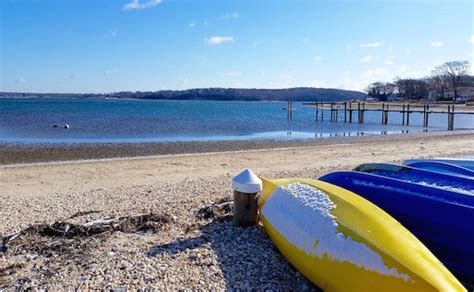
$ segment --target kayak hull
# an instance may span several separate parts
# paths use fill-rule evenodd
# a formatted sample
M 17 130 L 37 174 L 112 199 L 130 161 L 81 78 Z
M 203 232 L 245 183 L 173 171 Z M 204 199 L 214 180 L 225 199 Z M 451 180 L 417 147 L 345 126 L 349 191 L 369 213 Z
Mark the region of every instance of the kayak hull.
M 260 218 L 267 233 L 281 253 L 306 277 L 321 288 L 328 291 L 368 291 L 379 290 L 406 291 L 465 290 L 462 286 L 427 248 L 402 226 L 382 210 L 371 203 L 355 194 L 336 186 L 319 181 L 299 179 L 264 181 L 262 197 L 259 204 Z M 345 240 L 352 240 L 358 245 L 363 245 L 379 258 L 392 274 L 384 274 L 348 260 L 342 260 L 332 253 L 317 254 L 304 248 L 285 234 L 267 215 L 265 204 L 272 204 L 272 194 L 277 188 L 287 186 L 295 183 L 302 183 L 318 189 L 328 195 L 337 206 L 333 213 L 337 221 L 338 229 Z M 287 222 L 302 238 L 306 238 L 304 226 L 292 223 L 293 210 L 289 207 L 282 216 L 288 215 Z M 324 239 L 318 239 L 314 242 L 308 242 L 309 246 L 317 247 L 324 244 L 318 241 Z
M 469 195 L 474 196 L 474 178 L 469 177 L 438 172 L 430 170 L 416 168 L 411 166 L 383 163 L 368 163 L 357 166 L 354 170 L 363 172 L 370 173 L 415 183 L 444 189 L 452 192 L 456 192 Z
M 423 161 L 405 162 L 404 164 L 411 167 L 416 168 L 437 172 L 446 174 L 464 176 L 474 178 L 474 171 L 461 166 L 449 163 L 443 162 L 432 161 L 426 160 L 428 161 Z
M 474 171 L 474 158 L 464 158 L 466 159 L 458 158 L 435 158 L 431 159 L 411 159 L 405 160 L 403 164 L 411 164 L 417 162 L 424 162 L 428 161 L 435 162 L 439 162 L 451 164 L 466 168 L 472 171 Z
M 396 219 L 419 239 L 454 273 L 469 282 L 474 282 L 474 248 L 474 224 L 474 197 L 444 190 L 368 173 L 341 171 L 327 174 L 321 177 L 320 180 L 335 184 L 358 194 L 380 207 Z

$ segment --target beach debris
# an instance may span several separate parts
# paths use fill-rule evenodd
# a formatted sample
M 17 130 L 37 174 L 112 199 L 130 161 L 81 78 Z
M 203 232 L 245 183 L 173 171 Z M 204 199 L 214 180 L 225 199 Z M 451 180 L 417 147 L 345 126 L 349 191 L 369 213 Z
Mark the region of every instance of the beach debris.
M 28 249 L 25 245 L 32 246 L 39 243 L 42 247 L 36 247 L 41 249 L 46 245 L 62 244 L 61 240 L 65 240 L 77 238 L 85 238 L 97 235 L 111 234 L 118 231 L 126 233 L 145 232 L 151 231 L 156 233 L 166 224 L 174 221 L 173 216 L 166 214 L 157 214 L 149 213 L 130 216 L 122 216 L 91 221 L 80 224 L 76 224 L 64 221 L 58 221 L 52 224 L 45 223 L 32 225 L 18 232 L 5 236 L 1 239 L 0 252 L 5 253 L 13 246 L 15 250 L 19 248 Z
M 229 219 L 232 215 L 233 203 L 230 197 L 227 197 L 213 203 L 208 203 L 201 206 L 198 210 L 196 216 L 199 219 L 210 219 L 225 220 Z
M 97 213 L 100 213 L 100 211 L 91 210 L 89 211 L 79 211 L 74 214 L 67 219 L 72 219 L 74 218 L 83 216 Z

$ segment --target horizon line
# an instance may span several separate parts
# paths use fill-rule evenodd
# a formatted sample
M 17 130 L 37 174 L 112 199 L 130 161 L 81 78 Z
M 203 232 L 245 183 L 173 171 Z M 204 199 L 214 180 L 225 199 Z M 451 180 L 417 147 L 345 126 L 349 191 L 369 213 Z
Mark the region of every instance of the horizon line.
M 228 87 L 201 87 L 182 89 L 170 89 L 148 90 L 143 91 L 139 90 L 134 91 L 130 90 L 125 90 L 109 92 L 75 92 L 77 93 L 69 92 L 37 92 L 5 91 L 0 91 L 0 94 L 56 94 L 70 94 L 79 95 L 92 94 L 97 95 L 112 94 L 128 92 L 133 93 L 159 92 L 162 91 L 187 91 L 191 90 L 214 89 L 223 89 L 228 90 L 232 89 L 237 90 L 280 90 L 303 89 L 313 89 L 332 90 L 336 90 L 356 92 L 367 94 L 366 92 L 358 90 L 350 89 L 337 88 L 321 87 L 310 87 L 301 86 L 297 87 L 277 88 L 263 88 L 257 87 L 253 88 L 249 87 L 248 88 Z

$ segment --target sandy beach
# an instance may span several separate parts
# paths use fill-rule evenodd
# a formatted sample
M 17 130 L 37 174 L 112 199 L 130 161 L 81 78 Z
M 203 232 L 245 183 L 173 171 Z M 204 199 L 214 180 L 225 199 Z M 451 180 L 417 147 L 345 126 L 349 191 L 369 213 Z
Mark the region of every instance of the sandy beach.
M 197 218 L 198 210 L 205 204 L 228 201 L 231 197 L 230 183 L 232 175 L 244 168 L 250 168 L 259 175 L 269 177 L 286 177 L 297 176 L 314 178 L 334 170 L 351 169 L 359 164 L 369 162 L 397 162 L 414 157 L 456 156 L 473 155 L 474 132 L 465 131 L 327 139 L 317 142 L 249 142 L 203 143 L 192 146 L 161 145 L 169 151 L 158 151 L 159 145 L 150 146 L 88 147 L 77 147 L 72 150 L 66 147 L 44 148 L 3 146 L 1 150 L 0 183 L 1 187 L 0 232 L 4 236 L 41 223 L 51 224 L 58 221 L 66 221 L 75 224 L 101 219 L 152 213 L 167 216 L 165 220 L 144 231 L 127 228 L 104 234 L 71 236 L 65 239 L 39 232 L 30 234 L 31 240 L 23 245 L 15 245 L 0 254 L 0 288 L 54 287 L 85 288 L 213 288 L 271 288 L 303 290 L 316 289 L 285 261 L 259 226 L 245 229 L 234 227 L 225 210 L 211 218 Z

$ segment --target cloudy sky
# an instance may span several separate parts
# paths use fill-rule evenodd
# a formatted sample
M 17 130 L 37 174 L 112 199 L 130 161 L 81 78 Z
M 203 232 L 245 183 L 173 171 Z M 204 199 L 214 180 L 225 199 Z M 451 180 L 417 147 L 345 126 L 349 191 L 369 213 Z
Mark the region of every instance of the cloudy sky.
M 368 83 L 379 80 L 389 81 L 396 77 L 420 77 L 428 75 L 435 65 L 452 60 L 473 60 L 474 38 L 474 10 L 472 1 L 407 1 L 368 1 L 226 0 L 0 0 L 0 91 L 69 92 L 101 92 L 195 88 L 209 87 L 280 88 L 303 86 L 326 87 L 362 90 Z

